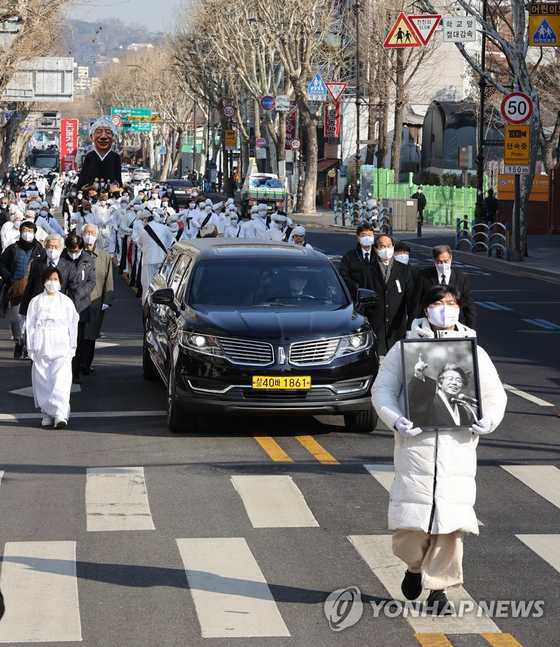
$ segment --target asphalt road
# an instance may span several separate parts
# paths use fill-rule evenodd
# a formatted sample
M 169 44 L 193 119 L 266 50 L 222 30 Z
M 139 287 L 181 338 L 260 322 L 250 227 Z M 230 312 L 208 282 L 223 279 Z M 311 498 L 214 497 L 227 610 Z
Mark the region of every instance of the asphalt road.
M 381 427 L 367 436 L 345 433 L 338 418 L 300 419 L 233 418 L 207 419 L 197 435 L 172 436 L 164 426 L 165 392 L 163 385 L 141 380 L 141 305 L 121 277 L 117 277 L 115 306 L 109 311 L 94 363 L 95 371 L 72 397 L 73 413 L 68 430 L 44 430 L 29 395 L 30 363 L 14 360 L 6 321 L 0 332 L 0 439 L 0 525 L 4 546 L 1 582 L 8 610 L 0 625 L 0 644 L 45 643 L 55 647 L 78 642 L 86 647 L 162 647 L 212 645 L 323 647 L 333 645 L 395 647 L 422 645 L 549 647 L 558 644 L 560 546 L 559 365 L 560 301 L 558 287 L 542 280 L 515 277 L 462 264 L 472 283 L 479 314 L 479 343 L 489 352 L 509 390 L 508 412 L 498 431 L 480 440 L 477 515 L 482 524 L 480 534 L 465 541 L 465 585 L 458 597 L 489 608 L 490 621 L 477 608 L 464 618 L 422 618 L 385 603 L 402 599 L 397 588 L 405 568 L 390 553 L 386 515 L 392 462 L 393 434 Z M 362 599 L 352 607 L 347 628 L 335 632 L 324 615 L 323 604 L 332 591 L 357 586 Z M 353 246 L 354 236 L 308 229 L 310 243 L 336 255 Z M 526 602 L 529 617 L 519 617 L 511 603 Z M 414 264 L 428 265 L 429 257 L 413 252 Z

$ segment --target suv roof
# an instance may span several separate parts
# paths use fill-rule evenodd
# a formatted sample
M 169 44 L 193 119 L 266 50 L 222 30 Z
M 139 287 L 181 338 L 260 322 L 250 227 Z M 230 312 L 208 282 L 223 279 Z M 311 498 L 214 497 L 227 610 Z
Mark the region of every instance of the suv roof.
M 233 238 L 229 239 L 223 238 L 206 238 L 204 239 L 195 239 L 188 241 L 181 241 L 173 245 L 172 249 L 195 249 L 198 253 L 200 258 L 212 258 L 238 256 L 249 258 L 255 258 L 265 256 L 285 259 L 292 258 L 296 261 L 303 258 L 316 260 L 329 261 L 322 253 L 311 249 L 289 243 L 277 242 L 267 242 L 260 240 L 241 239 Z

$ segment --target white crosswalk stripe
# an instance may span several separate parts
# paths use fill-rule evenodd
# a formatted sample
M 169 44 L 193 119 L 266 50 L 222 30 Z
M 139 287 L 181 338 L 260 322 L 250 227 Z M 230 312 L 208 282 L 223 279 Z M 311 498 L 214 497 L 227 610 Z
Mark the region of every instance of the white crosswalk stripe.
M 548 535 L 538 534 L 519 534 L 515 536 L 538 555 L 552 566 L 556 571 L 560 572 L 560 534 L 552 534 Z
M 152 518 L 148 500 L 143 467 L 118 467 L 116 468 L 91 468 L 87 470 L 86 499 L 87 529 L 92 531 L 151 530 L 155 528 Z
M 176 539 L 185 568 L 187 577 L 201 627 L 203 638 L 291 636 L 280 613 L 260 568 L 252 554 L 244 538 L 206 538 L 202 539 Z
M 560 470 L 554 466 L 509 465 L 502 465 L 501 467 L 518 479 L 542 497 L 553 504 L 560 509 Z
M 301 492 L 290 477 L 281 475 L 263 476 L 244 475 L 242 476 L 233 476 L 231 480 L 242 500 L 253 527 L 258 528 L 318 527 L 319 525 L 308 506 Z
M 43 642 L 65 642 L 82 640 L 76 571 L 76 541 L 46 541 L 44 542 L 10 542 L 5 545 L 3 559 L 0 585 L 6 602 L 6 613 L 0 624 L 0 643 Z
M 422 612 L 406 614 L 406 618 L 416 633 L 439 633 L 454 634 L 477 633 L 492 633 L 500 631 L 496 624 L 486 616 L 463 587 L 447 588 L 446 595 L 456 608 L 460 609 L 460 601 L 471 602 L 474 606 L 472 611 L 466 612 L 462 617 L 448 616 L 437 617 L 428 612 L 424 618 Z M 396 600 L 406 601 L 400 588 L 406 567 L 401 560 L 393 555 L 391 547 L 391 535 L 355 535 L 348 538 L 357 551 L 391 596 Z M 418 600 L 424 602 L 429 592 L 425 590 Z

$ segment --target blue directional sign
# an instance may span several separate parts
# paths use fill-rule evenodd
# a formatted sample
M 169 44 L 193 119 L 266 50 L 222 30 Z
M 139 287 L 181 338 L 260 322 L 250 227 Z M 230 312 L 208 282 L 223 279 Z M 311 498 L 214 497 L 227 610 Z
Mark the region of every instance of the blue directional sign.
M 327 92 L 327 88 L 321 77 L 319 73 L 317 73 L 312 80 L 309 85 L 307 89 L 307 94 L 318 101 L 320 97 L 324 97 L 326 99 Z
M 533 45 L 554 45 L 557 41 L 556 34 L 547 20 L 543 19 L 533 36 Z

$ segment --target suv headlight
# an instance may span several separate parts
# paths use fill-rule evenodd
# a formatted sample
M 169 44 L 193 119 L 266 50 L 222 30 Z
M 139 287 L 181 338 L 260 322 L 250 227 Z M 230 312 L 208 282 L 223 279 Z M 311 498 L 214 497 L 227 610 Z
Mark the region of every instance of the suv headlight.
M 222 357 L 225 356 L 217 338 L 209 335 L 195 332 L 181 331 L 179 337 L 179 344 L 183 347 L 189 350 L 203 354 Z
M 358 332 L 341 337 L 336 353 L 336 357 L 367 350 L 373 345 L 373 337 L 370 331 Z

